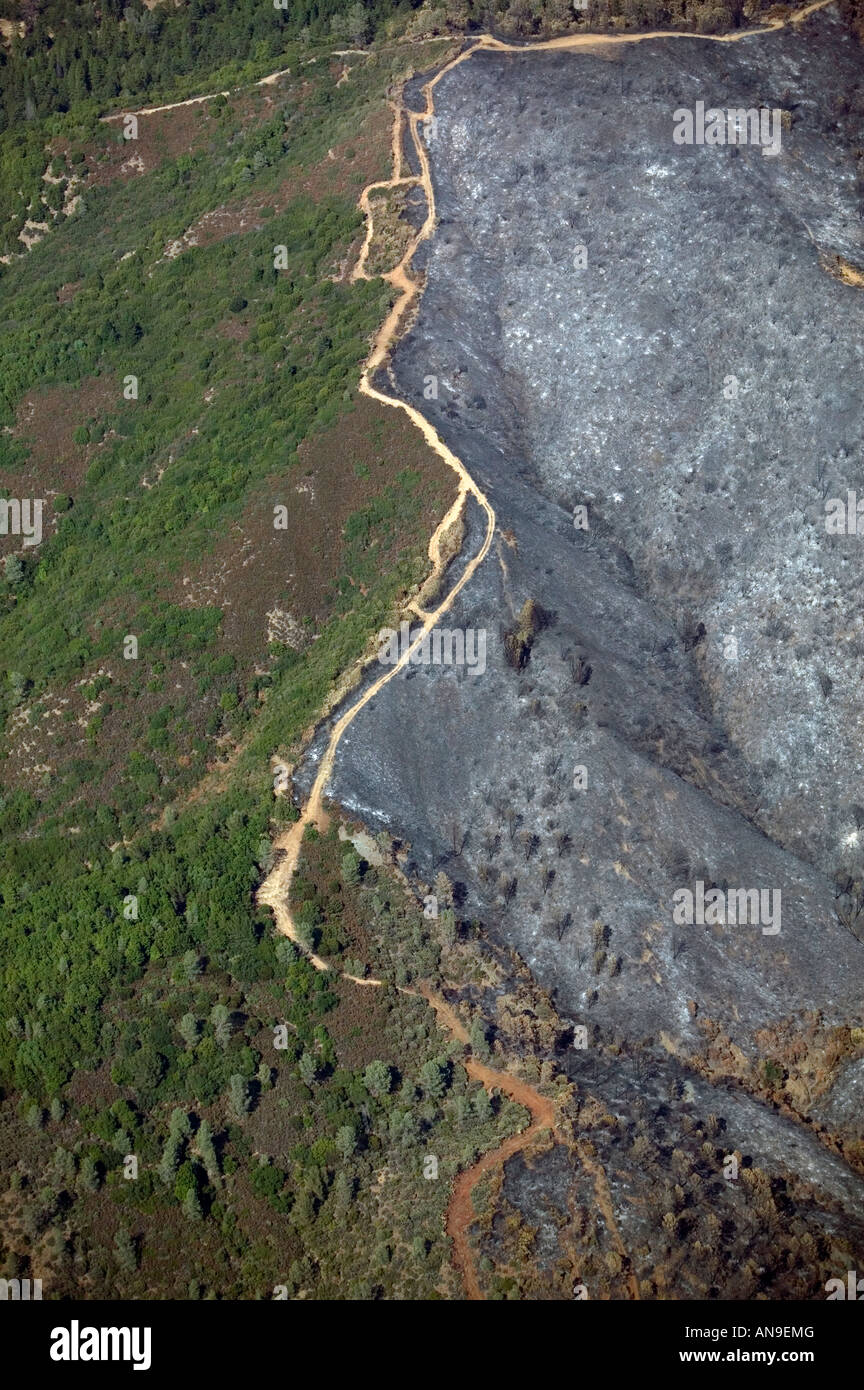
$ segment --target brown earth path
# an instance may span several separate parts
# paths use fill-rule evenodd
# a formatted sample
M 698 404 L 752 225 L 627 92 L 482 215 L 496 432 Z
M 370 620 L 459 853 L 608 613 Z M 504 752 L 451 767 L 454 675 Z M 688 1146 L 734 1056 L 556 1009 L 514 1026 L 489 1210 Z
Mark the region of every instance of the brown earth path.
M 453 1260 L 462 1277 L 468 1300 L 482 1300 L 484 1296 L 480 1287 L 468 1233 L 476 1217 L 472 1201 L 472 1192 L 485 1173 L 501 1166 L 516 1154 L 529 1148 L 540 1134 L 546 1131 L 555 1132 L 556 1116 L 554 1102 L 521 1079 L 491 1068 L 471 1056 L 464 1064 L 471 1079 L 479 1082 L 489 1091 L 497 1088 L 530 1112 L 531 1122 L 525 1129 L 511 1136 L 498 1147 L 485 1153 L 475 1164 L 458 1175 L 453 1186 L 446 1218 L 446 1229 L 453 1242 Z M 422 987 L 421 992 L 433 1008 L 438 1019 L 454 1037 L 465 1044 L 469 1044 L 469 1035 L 463 1023 L 444 999 Z
M 297 942 L 298 938 L 289 905 L 291 881 L 298 862 L 305 825 L 321 825 L 325 817 L 323 799 L 339 740 L 359 712 L 401 669 L 476 571 L 490 549 L 496 522 L 492 507 L 463 464 L 442 441 L 429 421 L 412 405 L 379 391 L 371 382 L 376 371 L 387 361 L 409 309 L 422 294 L 422 281 L 413 278 L 408 268 L 420 244 L 433 233 L 436 221 L 435 201 L 428 156 L 419 128 L 434 115 L 434 88 L 451 69 L 483 50 L 522 52 L 598 48 L 656 38 L 687 38 L 727 43 L 796 25 L 834 0 L 815 0 L 802 9 L 757 28 L 717 37 L 658 31 L 640 34 L 578 35 L 521 45 L 505 43 L 486 35 L 445 65 L 423 88 L 426 109 L 418 114 L 394 102 L 393 173 L 390 179 L 365 187 L 358 203 L 367 220 L 366 236 L 351 280 L 370 278 L 365 268 L 374 232 L 371 198 L 374 192 L 415 185 L 423 188 L 427 205 L 426 219 L 395 268 L 382 277 L 399 294 L 375 338 L 361 376 L 359 390 L 382 403 L 405 412 L 422 433 L 430 446 L 456 472 L 459 482 L 458 499 L 436 529 L 428 547 L 433 569 L 442 567 L 440 540 L 469 494 L 473 496 L 487 515 L 485 540 L 450 593 L 435 610 L 425 616 L 420 631 L 398 663 L 387 669 L 335 723 L 307 802 L 298 821 L 273 844 L 286 853 L 258 890 L 258 901 L 272 907 L 278 930 Z M 467 1234 L 475 1216 L 470 1195 L 483 1174 L 529 1147 L 543 1130 L 555 1130 L 554 1103 L 526 1083 L 469 1058 L 465 1066 L 472 1078 L 499 1090 L 527 1108 L 533 1119 L 528 1127 L 488 1153 L 456 1179 L 445 1224 L 453 1242 L 454 1261 L 461 1274 L 469 1299 L 483 1299 Z M 620 1255 L 627 1257 L 616 1223 L 608 1182 L 602 1168 L 582 1155 L 584 1167 L 593 1176 L 598 1205 Z M 425 996 L 452 1035 L 467 1044 L 469 1038 L 462 1022 L 442 998 L 424 990 Z M 419 176 L 402 176 L 402 118 L 406 118 L 421 170 Z M 627 1274 L 632 1298 L 640 1298 L 634 1273 Z M 346 976 L 358 984 L 377 987 L 383 981 Z M 312 964 L 321 971 L 330 968 L 322 958 L 310 953 Z
M 729 35 L 703 36 L 667 31 L 613 35 L 575 35 L 523 45 L 508 44 L 487 35 L 446 64 L 424 85 L 425 109 L 420 113 L 406 110 L 400 102 L 393 102 L 393 172 L 390 179 L 366 186 L 358 201 L 367 221 L 366 235 L 351 280 L 370 278 L 365 268 L 374 232 L 374 220 L 370 201 L 375 192 L 420 185 L 426 197 L 427 216 L 396 267 L 382 277 L 399 293 L 376 336 L 362 372 L 359 390 L 381 403 L 404 412 L 419 429 L 429 445 L 458 475 L 457 501 L 436 528 L 428 547 L 433 569 L 441 567 L 441 540 L 469 494 L 473 496 L 487 515 L 485 540 L 447 597 L 432 612 L 425 614 L 417 636 L 400 658 L 352 704 L 334 725 L 308 800 L 298 821 L 274 843 L 276 848 L 285 851 L 284 858 L 259 889 L 259 900 L 273 907 L 280 930 L 291 936 L 293 926 L 286 903 L 306 824 L 319 824 L 323 807 L 323 794 L 330 776 L 338 742 L 355 717 L 378 692 L 405 667 L 425 637 L 451 607 L 489 551 L 495 528 L 495 514 L 488 500 L 471 477 L 461 460 L 445 445 L 429 421 L 414 406 L 378 390 L 371 382 L 376 371 L 387 361 L 409 309 L 422 294 L 422 282 L 411 275 L 409 266 L 420 244 L 431 236 L 437 219 L 428 154 L 419 129 L 434 116 L 434 89 L 446 74 L 481 50 L 528 52 L 602 47 L 613 44 L 640 42 L 652 38 L 701 38 L 707 41 L 732 42 L 795 25 L 835 0 L 816 0 L 784 18 L 771 20 L 766 25 Z M 420 176 L 403 176 L 401 138 L 403 116 L 407 121 L 420 167 Z M 282 902 L 278 913 L 275 900 Z

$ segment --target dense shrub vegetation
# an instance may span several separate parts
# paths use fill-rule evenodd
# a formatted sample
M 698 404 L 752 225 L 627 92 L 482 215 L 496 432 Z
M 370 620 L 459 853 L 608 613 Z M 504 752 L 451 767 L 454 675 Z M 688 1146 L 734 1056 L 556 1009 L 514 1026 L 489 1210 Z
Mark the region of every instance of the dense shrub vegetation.
M 0 1080 L 5 1090 L 0 1156 L 24 1217 L 0 1228 L 0 1265 L 47 1279 L 53 1297 L 81 1287 L 142 1297 L 156 1285 L 175 1294 L 269 1297 L 276 1283 L 321 1295 L 374 1296 L 365 1236 L 376 1207 L 372 1181 L 382 1162 L 397 1176 L 375 1261 L 384 1290 L 432 1294 L 449 1259 L 441 1228 L 447 1184 L 422 1178 L 422 1146 L 430 1134 L 449 1174 L 515 1121 L 453 1064 L 425 1003 L 382 990 L 370 1058 L 358 1056 L 355 988 L 314 971 L 254 904 L 279 821 L 296 813 L 272 795 L 270 756 L 297 743 L 335 682 L 426 569 L 430 492 L 413 439 L 385 460 L 382 425 L 375 422 L 353 468 L 349 436 L 339 435 L 350 505 L 295 645 L 254 636 L 242 652 L 225 639 L 225 606 L 184 589 L 232 533 L 253 557 L 273 531 L 271 496 L 302 496 L 308 467 L 297 452 L 347 418 L 367 343 L 392 301 L 381 281 L 348 285 L 338 270 L 361 231 L 355 178 L 329 192 L 303 192 L 332 147 L 344 148 L 383 97 L 391 68 L 368 63 L 346 90 L 324 66 L 253 110 L 221 99 L 194 113 L 187 149 L 134 178 L 96 178 L 79 207 L 0 277 L 2 474 L 5 495 L 47 495 L 44 537 L 30 549 L 7 536 L 0 589 L 0 708 L 4 785 L 0 800 Z M 41 179 L 55 90 L 39 92 L 38 73 L 76 72 L 59 5 L 38 19 L 59 35 L 51 63 L 39 64 L 46 35 L 13 51 L 4 74 L 33 73 L 35 108 L 1 139 L 26 138 L 5 190 L 19 200 L 28 158 Z M 99 170 L 110 134 L 82 107 L 70 113 L 52 170 Z M 251 201 L 262 210 L 204 246 L 182 243 L 183 233 L 210 212 Z M 226 5 L 220 38 L 208 34 L 187 65 L 212 64 L 243 46 Z M 164 44 L 159 72 L 131 68 L 134 82 L 170 81 L 185 62 L 180 36 Z M 111 68 L 107 9 L 88 35 L 87 69 Z M 358 1221 L 356 1269 L 344 1266 L 348 1212 Z M 254 7 L 266 29 L 281 12 Z
M 151 10 L 137 0 L 104 0 L 98 5 L 77 0 L 45 0 L 36 7 L 3 0 L 1 16 L 14 20 L 25 14 L 25 34 L 14 38 L 0 69 L 0 128 L 60 112 L 91 99 L 103 104 L 144 94 L 151 100 L 166 91 L 178 91 L 184 79 L 199 79 L 217 73 L 230 80 L 272 66 L 291 39 L 363 42 L 388 19 L 410 12 L 410 4 L 387 0 L 347 6 L 339 0 L 288 0 L 283 9 L 254 0 L 194 0 L 177 8 L 164 3 Z
M 427 1297 L 449 1292 L 443 1216 L 451 1176 L 526 1118 L 472 1081 L 419 996 L 402 992 L 437 974 L 459 931 L 451 902 L 432 926 L 383 867 L 371 868 L 331 832 L 305 845 L 296 912 L 310 943 L 354 976 L 372 967 L 389 983 L 365 988 L 315 970 L 255 905 L 255 890 L 271 866 L 273 832 L 297 812 L 272 794 L 270 757 L 293 750 L 334 686 L 424 572 L 430 516 L 423 470 L 398 460 L 338 527 L 333 571 L 298 624 L 303 640 L 233 650 L 225 635 L 228 606 L 182 590 L 276 478 L 304 496 L 303 448 L 346 419 L 369 338 L 392 302 L 382 281 L 350 285 L 339 271 L 360 231 L 356 184 L 308 192 L 331 148 L 347 146 L 407 65 L 430 66 L 432 50 L 361 62 L 340 86 L 324 61 L 273 91 L 273 107 L 246 121 L 233 97 L 197 107 L 188 147 L 135 178 L 108 177 L 104 109 L 234 84 L 341 44 L 486 26 L 522 36 L 583 24 L 720 26 L 742 22 L 738 4 L 597 0 L 583 13 L 557 0 L 415 5 L 196 0 L 181 6 L 0 0 L 0 16 L 25 25 L 0 54 L 0 253 L 13 257 L 0 271 L 0 458 L 4 496 L 20 495 L 34 480 L 51 500 L 42 544 L 6 551 L 0 579 L 0 920 L 0 1161 L 19 1213 L 0 1222 L 0 1273 L 44 1278 L 47 1298 L 87 1289 L 93 1296 L 269 1297 L 277 1284 L 296 1297 Z M 256 201 L 242 228 L 195 247 L 183 235 L 213 210 L 242 207 Z M 527 603 L 508 639 L 511 664 L 523 668 L 546 615 Z M 18 236 L 29 218 L 55 224 L 25 256 Z M 79 401 L 71 435 L 51 434 L 52 411 Z M 486 1057 L 490 1045 L 478 1015 L 471 1032 L 473 1051 Z M 83 186 L 82 202 L 64 212 L 73 177 Z M 422 1171 L 428 1155 L 441 1165 L 437 1182 Z M 274 270 L 274 245 L 285 247 L 286 265 Z

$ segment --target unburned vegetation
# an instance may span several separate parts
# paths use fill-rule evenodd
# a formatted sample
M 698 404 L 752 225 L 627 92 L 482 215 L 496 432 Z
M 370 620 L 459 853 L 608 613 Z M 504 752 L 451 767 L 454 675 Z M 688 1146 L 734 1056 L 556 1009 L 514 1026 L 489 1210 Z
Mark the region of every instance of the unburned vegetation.
M 4 721 L 0 880 L 6 962 L 0 994 L 0 1069 L 5 1089 L 2 1166 L 9 1179 L 0 1217 L 0 1266 L 46 1280 L 46 1296 L 269 1297 L 280 1282 L 295 1296 L 422 1297 L 453 1291 L 442 1218 L 449 1174 L 515 1120 L 454 1062 L 425 1002 L 383 988 L 366 1015 L 360 988 L 316 973 L 253 900 L 271 861 L 270 839 L 293 809 L 272 799 L 270 756 L 298 745 L 330 692 L 428 574 L 427 539 L 454 496 L 452 479 L 402 414 L 354 394 L 363 358 L 392 297 L 380 280 L 350 286 L 344 273 L 363 236 L 356 201 L 362 180 L 387 171 L 390 133 L 383 98 L 391 68 L 374 60 L 339 85 L 326 64 L 259 100 L 186 108 L 171 141 L 125 171 L 111 129 L 86 125 L 53 158 L 74 164 L 87 186 L 80 207 L 2 273 L 1 482 L 6 495 L 47 498 L 42 544 L 3 537 L 13 561 L 0 576 L 0 715 Z M 194 243 L 184 232 L 231 205 L 251 214 Z M 437 1183 L 422 1175 L 430 1135 L 443 1170 Z M 381 1235 L 370 1264 L 369 1222 Z M 138 1158 L 138 1178 L 125 1175 L 127 1156 Z
M 452 1046 L 423 997 L 384 985 L 362 986 L 314 969 L 294 943 L 269 936 L 261 923 L 240 956 L 182 947 L 189 934 L 162 927 L 144 970 L 113 989 L 93 1020 L 107 1061 L 82 1068 L 52 1103 L 29 1092 L 4 1104 L 3 1160 L 11 1179 L 2 1214 L 5 1269 L 42 1278 L 52 1298 L 85 1290 L 90 1297 L 268 1298 L 283 1284 L 294 1298 L 425 1298 L 458 1295 L 443 1223 L 453 1174 L 526 1123 L 520 1107 L 468 1080 L 459 1043 Z M 410 973 L 418 967 L 410 933 L 422 932 L 433 952 L 423 964 L 434 970 L 436 932 L 422 928 L 422 912 L 388 868 L 362 862 L 334 825 L 328 836 L 310 840 L 297 891 L 307 906 L 301 915 L 340 958 L 367 943 L 357 929 L 370 895 L 379 894 L 404 925 L 387 947 L 391 958 Z M 143 916 L 150 913 L 154 886 L 152 867 L 118 850 Z M 207 930 L 200 900 L 187 901 L 184 916 L 200 936 Z M 262 872 L 268 866 L 269 842 L 261 837 Z M 14 1019 L 19 1041 L 33 1025 Z

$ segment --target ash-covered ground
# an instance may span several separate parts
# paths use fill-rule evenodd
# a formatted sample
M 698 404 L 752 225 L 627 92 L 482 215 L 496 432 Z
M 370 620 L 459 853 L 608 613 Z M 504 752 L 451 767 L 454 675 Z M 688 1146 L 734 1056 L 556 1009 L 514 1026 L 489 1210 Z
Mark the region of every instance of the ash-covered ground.
M 521 954 L 567 1020 L 587 1026 L 591 1045 L 564 1058 L 568 1071 L 616 1116 L 618 1177 L 611 1190 L 622 1238 L 644 1252 L 639 1277 L 667 1260 L 669 1296 L 822 1296 L 811 1280 L 816 1258 L 742 1277 L 740 1251 L 714 1268 L 707 1287 L 662 1244 L 671 1237 L 638 1204 L 657 1170 L 625 1158 L 637 1128 L 662 1171 L 693 1113 L 719 1115 L 721 1147 L 742 1149 L 783 1182 L 806 1182 L 810 1196 L 794 1217 L 824 1245 L 842 1225 L 864 1263 L 864 1183 L 841 1152 L 861 1131 L 861 1047 L 807 1070 L 807 1049 L 862 1019 L 864 831 L 862 535 L 828 532 L 825 507 L 854 490 L 864 500 L 862 370 L 864 291 L 828 272 L 842 262 L 862 266 L 862 189 L 854 152 L 864 144 L 862 55 L 831 8 L 796 29 L 723 44 L 685 37 L 566 53 L 480 54 L 449 72 L 436 87 L 431 152 L 439 225 L 421 260 L 428 279 L 417 319 L 392 362 L 400 394 L 423 411 L 488 495 L 499 524 L 491 551 L 447 617 L 447 626 L 487 632 L 486 671 L 428 665 L 397 675 L 355 719 L 340 742 L 329 794 L 348 810 L 410 843 L 412 869 L 428 882 L 441 867 L 464 889 L 464 911 Z M 775 158 L 752 146 L 676 145 L 673 112 L 709 107 L 782 109 L 782 149 Z M 673 894 L 697 885 L 780 894 L 780 921 L 683 925 L 673 920 Z M 526 1219 L 542 1225 L 550 1184 L 564 1203 L 559 1154 L 510 1182 Z M 549 615 L 521 671 L 506 662 L 503 639 L 530 598 Z M 798 1057 L 788 1095 L 776 1073 L 779 1039 Z M 484 535 L 480 508 L 470 507 L 464 554 L 474 554 Z M 599 1058 L 608 1043 L 642 1060 L 631 1072 Z M 773 1103 L 751 1084 L 772 1056 Z M 307 787 L 328 732 L 321 731 L 300 774 Z M 726 1182 L 714 1205 L 746 1206 Z

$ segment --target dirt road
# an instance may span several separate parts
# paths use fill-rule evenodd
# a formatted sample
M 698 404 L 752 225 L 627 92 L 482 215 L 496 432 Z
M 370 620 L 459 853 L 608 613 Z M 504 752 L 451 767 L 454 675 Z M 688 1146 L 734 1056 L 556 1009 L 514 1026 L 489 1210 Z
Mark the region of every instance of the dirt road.
M 709 36 L 658 31 L 637 34 L 577 35 L 526 44 L 510 44 L 485 35 L 443 67 L 424 87 L 425 109 L 420 113 L 405 110 L 401 102 L 393 103 L 393 172 L 390 179 L 367 186 L 358 201 L 367 221 L 366 236 L 351 280 L 370 278 L 365 268 L 374 234 L 372 196 L 401 187 L 421 186 L 426 198 L 427 216 L 396 267 L 382 277 L 399 295 L 376 336 L 362 373 L 359 390 L 377 401 L 407 414 L 431 447 L 458 475 L 457 500 L 437 527 L 428 547 L 433 569 L 441 565 L 441 539 L 468 495 L 473 496 L 486 514 L 487 526 L 483 543 L 448 596 L 435 610 L 425 615 L 418 635 L 399 661 L 373 682 L 334 725 L 308 800 L 298 821 L 274 843 L 285 854 L 258 891 L 258 901 L 272 907 L 279 931 L 298 941 L 289 905 L 291 881 L 298 862 L 305 826 L 322 822 L 324 793 L 331 774 L 336 749 L 346 729 L 370 700 L 407 665 L 413 652 L 446 612 L 488 554 L 495 531 L 495 514 L 488 500 L 466 469 L 420 412 L 411 405 L 372 386 L 373 374 L 387 361 L 410 308 L 422 293 L 421 283 L 411 275 L 410 264 L 418 248 L 434 231 L 436 216 L 430 166 L 421 128 L 434 114 L 434 89 L 448 72 L 481 51 L 522 52 L 600 48 L 661 38 L 729 43 L 796 25 L 834 0 L 818 0 L 782 19 L 774 19 L 761 27 L 726 35 Z M 555 1131 L 554 1103 L 527 1084 L 470 1058 L 465 1064 L 471 1077 L 489 1088 L 497 1088 L 527 1109 L 533 1118 L 527 1128 L 487 1154 L 457 1178 L 448 1210 L 446 1228 L 453 1241 L 454 1259 L 470 1299 L 483 1298 L 467 1234 L 475 1217 L 470 1195 L 483 1174 L 530 1147 L 544 1130 Z M 605 1173 L 586 1163 L 593 1174 L 599 1207 L 621 1256 L 626 1257 L 617 1229 Z M 467 1030 L 442 998 L 425 993 L 440 1020 L 461 1042 L 468 1043 Z M 402 176 L 402 119 L 406 119 L 421 171 L 419 175 Z M 634 1273 L 627 1277 L 632 1298 L 640 1296 Z M 309 956 L 317 969 L 329 968 L 320 957 Z M 366 985 L 380 985 L 378 980 L 357 981 Z

